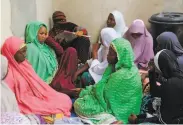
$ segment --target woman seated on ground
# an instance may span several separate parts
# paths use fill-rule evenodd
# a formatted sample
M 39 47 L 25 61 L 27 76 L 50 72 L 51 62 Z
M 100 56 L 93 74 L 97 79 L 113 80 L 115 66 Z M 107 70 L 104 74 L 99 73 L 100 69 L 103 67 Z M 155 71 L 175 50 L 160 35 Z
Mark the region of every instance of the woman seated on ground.
M 126 33 L 124 34 L 124 38 L 128 40 L 131 44 L 134 52 L 135 58 L 135 60 L 134 61 L 138 68 L 138 69 L 147 70 L 148 68 L 148 64 L 151 59 L 153 59 L 154 55 L 153 48 L 153 39 L 151 35 L 147 30 L 143 21 L 139 19 L 137 19 L 133 21 L 133 22 Z
M 177 37 L 174 33 L 170 32 L 165 32 L 161 34 L 157 37 L 157 44 L 158 42 L 157 51 L 159 51 L 163 49 L 167 49 L 171 51 L 176 55 L 179 66 L 183 73 L 183 48 L 180 43 Z
M 66 94 L 73 98 L 73 97 L 77 97 L 78 95 L 78 91 L 76 90 L 80 90 L 76 88 L 74 81 L 74 75 L 77 69 L 77 53 L 75 49 L 73 48 L 68 48 L 63 54 L 61 58 L 61 59 L 60 63 L 59 68 L 55 76 L 50 85 L 52 88 L 59 92 L 65 93 Z
M 87 62 L 82 68 L 77 71 L 74 77 L 76 79 L 78 75 L 82 74 L 81 78 L 81 82 L 83 86 L 84 87 L 92 84 L 97 83 L 101 80 L 103 74 L 108 65 L 107 59 L 107 55 L 109 50 L 110 43 L 114 40 L 118 38 L 119 38 L 116 32 L 113 28 L 104 28 L 101 32 L 101 45 L 97 44 L 99 43 L 94 44 L 93 49 L 93 55 L 91 59 L 87 61 Z M 89 71 L 84 73 L 83 72 L 87 70 Z
M 175 55 L 169 50 L 163 50 L 159 52 L 155 56 L 154 60 L 155 66 L 151 68 L 149 72 L 150 82 L 150 92 L 153 97 L 160 97 L 162 102 L 158 103 L 154 103 L 153 102 L 153 107 L 155 107 L 155 113 L 157 113 L 157 116 L 149 115 L 151 117 L 147 117 L 147 115 L 143 114 L 139 116 L 131 115 L 130 119 L 130 123 L 136 123 L 136 124 L 144 122 L 148 123 L 148 122 L 152 123 L 163 124 L 179 124 L 183 123 L 183 101 L 182 97 L 183 93 L 183 73 L 178 69 L 180 69 Z M 156 77 L 155 69 L 163 76 L 158 79 Z M 157 85 L 157 81 L 160 82 L 161 85 Z M 154 104 L 156 104 L 156 106 L 154 106 Z
M 14 93 L 12 91 L 7 85 L 4 80 L 7 74 L 8 70 L 8 60 L 6 59 L 7 58 L 1 55 L 1 85 L 0 83 L 1 89 L 1 93 L 4 93 L 2 94 L 4 95 L 1 94 L 1 112 L 19 112 L 18 104 L 17 103 Z
M 65 49 L 67 49 L 69 47 L 74 47 L 76 50 L 78 55 L 78 59 L 84 64 L 89 58 L 89 51 L 90 43 L 89 39 L 85 37 L 81 37 L 81 35 L 87 35 L 87 31 L 84 29 L 79 27 L 75 24 L 70 22 L 67 22 L 66 17 L 64 13 L 60 11 L 55 11 L 52 16 L 53 22 L 54 23 L 53 27 L 50 31 L 49 34 L 52 38 L 47 39 L 45 43 L 49 46 L 53 48 L 54 49 L 56 53 L 58 58 L 60 58 L 61 55 L 62 57 L 61 51 L 60 53 L 58 49 L 60 45 L 61 46 Z M 76 32 L 76 34 L 78 37 L 70 41 L 66 41 L 66 40 L 62 38 L 64 37 L 60 37 L 64 30 L 72 32 Z M 75 31 L 79 31 L 77 32 Z
M 48 84 L 50 84 L 56 73 L 58 68 L 58 65 L 55 53 L 51 48 L 44 43 L 48 36 L 47 30 L 47 26 L 44 23 L 36 21 L 37 22 L 31 22 L 28 24 L 27 24 L 25 32 L 25 41 L 27 45 L 27 53 L 26 57 L 31 64 L 35 71 L 39 76 L 41 78 Z
M 134 63 L 134 58 L 133 51 L 129 42 L 121 37 L 117 39 L 113 40 L 110 46 L 109 51 L 107 58 L 109 65 L 106 70 L 101 80 L 97 84 L 87 87 L 80 92 L 79 98 L 75 101 L 74 106 L 76 114 L 82 118 L 87 119 L 94 123 L 98 123 L 103 124 L 107 123 L 109 124 L 116 120 L 120 120 L 125 123 L 127 123 L 129 115 L 133 112 L 138 115 L 140 109 L 142 94 L 142 90 L 141 79 L 137 68 Z
M 116 10 L 110 13 L 106 22 L 106 27 L 113 28 L 114 28 L 114 29 L 117 33 L 118 37 L 122 37 L 124 34 L 128 29 L 125 23 L 124 17 L 123 17 L 122 13 Z M 99 36 L 98 43 L 101 43 L 100 39 L 101 41 L 100 34 Z
M 96 66 L 95 67 L 93 72 L 91 74 L 91 70 L 90 65 L 92 61 L 94 59 L 90 59 L 89 61 L 88 59 L 84 66 L 75 73 L 75 75 L 74 79 L 76 80 L 77 76 L 80 76 L 78 75 L 82 74 L 81 83 L 83 86 L 84 88 L 84 86 L 96 83 L 100 80 L 104 71 L 107 66 L 108 65 L 102 65 L 104 64 L 100 63 L 100 65 Z M 127 30 L 128 28 L 126 27 L 124 19 L 122 13 L 116 10 L 112 12 L 109 15 L 107 20 L 106 25 L 108 28 L 113 28 L 116 32 L 116 38 L 122 37 Z M 100 50 L 99 47 L 100 42 L 102 44 L 103 44 L 101 40 L 102 40 L 101 35 L 101 33 L 100 33 L 98 42 L 93 46 L 93 54 L 91 55 L 96 55 L 98 53 L 102 53 L 98 55 L 98 58 L 102 57 L 99 55 L 103 55 L 102 52 L 100 52 L 103 47 L 103 45 L 100 46 Z M 81 74 L 86 71 L 88 71 L 86 70 L 90 68 L 90 73 L 86 72 L 87 73 Z M 101 70 L 99 72 L 95 69 L 99 69 L 100 68 L 102 68 L 102 73 Z M 105 56 L 101 56 L 106 58 L 106 54 Z M 106 61 L 103 63 L 107 64 Z M 98 59 L 101 63 L 100 59 Z M 95 56 L 94 56 L 95 58 L 97 57 Z M 93 61 L 93 62 L 97 62 L 95 61 Z
M 66 95 L 62 93 L 59 93 L 54 90 L 41 79 L 36 73 L 26 58 L 26 52 L 27 48 L 23 40 L 20 39 L 16 37 L 11 37 L 7 39 L 2 47 L 1 53 L 7 58 L 9 63 L 8 66 L 8 73 L 5 79 L 5 82 L 14 93 L 16 97 L 20 111 L 21 113 L 26 114 L 34 114 L 47 115 L 59 113 L 63 113 L 66 116 L 70 116 L 70 112 L 72 105 L 71 99 Z M 58 102 L 60 101 L 61 103 Z
M 51 85 L 54 89 L 60 92 L 67 94 L 72 97 L 77 96 L 76 91 L 68 90 L 70 89 L 74 89 L 75 87 L 73 80 L 73 76 L 76 71 L 77 67 L 77 53 L 75 49 L 70 47 L 66 50 L 64 52 L 61 46 L 60 47 L 60 51 L 62 51 L 62 56 L 60 59 L 60 65 L 58 66 L 55 53 L 51 48 L 44 43 L 47 38 L 47 28 L 45 24 L 41 22 L 32 22 L 28 24 L 27 23 L 26 30 L 26 37 L 25 35 L 27 46 L 27 58 L 28 60 L 32 65 L 37 74 L 47 83 Z
M 114 28 L 115 31 L 117 32 L 118 36 L 121 36 L 121 38 L 128 29 L 125 23 L 124 17 L 123 17 L 122 13 L 116 10 L 112 12 L 111 12 L 108 17 L 107 22 L 107 27 Z
M 40 123 L 39 119 L 36 118 L 36 115 L 32 114 L 26 115 L 21 114 L 19 109 L 15 95 L 11 89 L 8 86 L 4 80 L 8 72 L 8 61 L 5 56 L 0 55 L 1 57 L 1 66 L 0 64 L 1 70 L 1 83 L 0 85 L 1 89 L 1 93 L 4 93 L 2 94 L 1 95 L 1 111 L 0 124 L 21 124 L 23 125 L 28 124 L 30 125 L 31 123 L 38 124 Z M 30 118 L 32 119 L 29 119 Z

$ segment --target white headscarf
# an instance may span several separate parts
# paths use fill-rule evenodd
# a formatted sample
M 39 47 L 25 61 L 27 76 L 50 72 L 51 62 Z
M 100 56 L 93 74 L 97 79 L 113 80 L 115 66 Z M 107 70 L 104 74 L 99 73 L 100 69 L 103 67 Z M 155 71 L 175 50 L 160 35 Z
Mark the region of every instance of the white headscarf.
M 8 73 L 8 62 L 7 58 L 1 55 L 1 66 L 0 64 L 1 72 L 1 82 L 0 86 L 1 98 L 1 117 L 0 124 L 12 124 L 27 125 L 31 125 L 31 123 L 32 122 L 34 122 L 35 123 L 33 118 L 31 121 L 26 117 L 22 114 L 20 113 L 16 98 L 13 92 L 4 81 L 3 79 L 5 78 L 7 73 Z
M 19 112 L 19 110 L 17 102 L 14 94 L 11 89 L 7 86 L 3 79 L 4 79 L 8 71 L 8 60 L 6 59 L 7 58 L 1 55 L 1 66 L 0 64 L 1 70 L 1 85 L 0 83 L 1 89 L 1 93 L 4 93 L 2 94 L 1 95 L 1 112 Z
M 103 61 L 107 59 L 107 55 L 109 50 L 109 45 L 110 47 L 111 42 L 117 38 L 118 38 L 122 37 L 118 35 L 116 31 L 112 28 L 105 28 L 103 29 L 102 29 L 101 33 L 101 37 L 103 45 L 101 45 L 98 51 L 98 58 L 101 59 L 99 58 L 103 59 L 100 61 Z
M 102 42 L 105 47 L 109 47 L 111 42 L 117 38 L 122 37 L 120 36 L 119 36 L 115 30 L 116 29 L 110 28 L 104 28 L 101 30 L 101 34 Z
M 166 49 L 164 49 L 160 51 L 155 55 L 154 59 L 154 63 L 157 69 L 161 72 L 161 70 L 160 70 L 158 62 L 159 56 L 161 53 L 161 52 L 165 50 Z
M 7 58 L 1 55 L 1 80 L 4 79 L 5 75 L 6 76 L 8 68 L 8 60 L 6 59 Z
M 124 17 L 123 17 L 122 13 L 116 10 L 111 13 L 112 14 L 113 14 L 116 24 L 114 28 L 116 31 L 118 35 L 123 36 L 124 34 L 128 29 L 125 23 Z
M 104 45 L 101 45 L 98 51 L 98 59 L 92 60 L 90 64 L 89 61 L 87 61 L 90 67 L 89 70 L 90 73 L 95 82 L 96 83 L 101 80 L 103 74 L 108 65 L 107 56 L 107 55 L 109 51 L 109 47 L 112 41 L 118 38 L 120 38 L 122 37 L 118 35 L 114 28 L 104 28 L 103 30 L 102 28 L 101 34 L 102 44 Z

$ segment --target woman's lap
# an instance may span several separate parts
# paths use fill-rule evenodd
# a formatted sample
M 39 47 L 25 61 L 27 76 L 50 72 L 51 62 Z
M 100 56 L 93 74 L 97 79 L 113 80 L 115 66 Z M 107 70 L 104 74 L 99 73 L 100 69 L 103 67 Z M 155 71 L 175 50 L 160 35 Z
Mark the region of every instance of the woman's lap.
M 81 82 L 83 86 L 87 86 L 92 85 L 95 83 L 92 77 L 89 72 L 84 72 L 81 77 Z

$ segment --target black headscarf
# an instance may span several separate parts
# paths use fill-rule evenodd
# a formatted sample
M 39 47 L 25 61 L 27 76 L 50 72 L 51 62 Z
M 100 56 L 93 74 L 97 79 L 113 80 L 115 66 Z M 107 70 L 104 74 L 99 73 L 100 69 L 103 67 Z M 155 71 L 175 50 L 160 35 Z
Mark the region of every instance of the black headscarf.
M 180 69 L 179 65 L 177 61 L 177 58 L 173 52 L 169 50 L 163 50 L 159 52 L 158 51 L 157 56 L 156 54 L 154 61 L 155 59 L 155 64 L 158 69 L 162 72 L 163 77 L 168 78 L 166 79 L 173 77 L 183 77 L 183 74 L 181 70 Z
M 151 85 L 151 93 L 152 91 L 154 95 L 161 97 L 161 105 L 160 110 L 161 114 L 160 119 L 162 119 L 161 122 L 163 121 L 168 124 L 171 124 L 177 121 L 179 119 L 177 118 L 183 117 L 183 74 L 180 69 L 175 55 L 172 51 L 168 50 L 163 50 L 159 52 L 158 52 L 155 57 L 154 59 L 156 67 L 160 70 L 162 74 L 165 79 L 162 83 L 161 81 L 161 86 L 156 86 L 155 82 L 150 83 Z

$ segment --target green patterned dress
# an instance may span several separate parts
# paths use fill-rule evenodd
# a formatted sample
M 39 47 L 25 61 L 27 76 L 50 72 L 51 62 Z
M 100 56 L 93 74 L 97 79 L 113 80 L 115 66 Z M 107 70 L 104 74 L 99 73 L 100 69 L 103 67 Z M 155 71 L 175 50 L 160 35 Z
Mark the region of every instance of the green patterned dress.
M 129 42 L 122 38 L 120 38 L 113 41 L 112 44 L 115 49 L 117 53 L 118 61 L 115 66 L 116 71 L 112 73 L 112 67 L 110 64 L 107 68 L 104 74 L 102 79 L 96 84 L 92 86 L 90 86 L 83 90 L 81 92 L 78 99 L 75 101 L 74 105 L 75 111 L 80 117 L 87 118 L 93 123 L 96 124 L 103 123 L 108 119 L 113 116 L 117 119 L 115 120 L 120 120 L 124 123 L 128 123 L 128 117 L 129 117 L 131 113 L 137 114 L 140 112 L 140 108 L 142 99 L 142 89 L 141 78 L 138 71 L 137 67 L 134 64 L 134 56 L 133 51 Z M 110 115 L 105 115 L 108 114 Z M 99 117 L 102 116 L 104 117 Z

